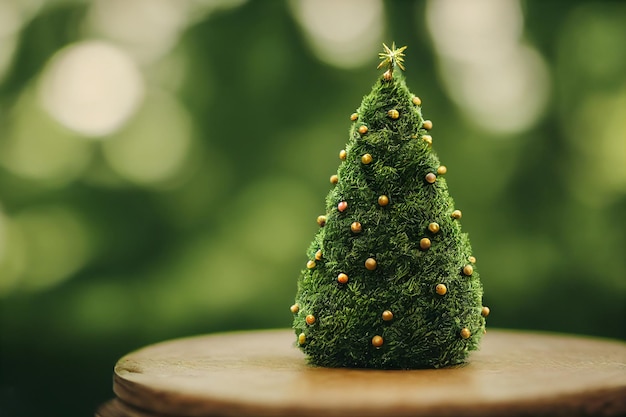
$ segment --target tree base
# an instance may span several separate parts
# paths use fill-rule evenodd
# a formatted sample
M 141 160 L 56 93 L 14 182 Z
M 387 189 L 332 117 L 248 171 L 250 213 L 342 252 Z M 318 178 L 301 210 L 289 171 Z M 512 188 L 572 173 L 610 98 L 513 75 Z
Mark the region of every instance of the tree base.
M 123 357 L 116 365 L 113 388 L 117 398 L 103 405 L 95 414 L 100 417 L 235 416 L 417 416 L 520 416 L 525 415 L 576 416 L 600 415 L 613 416 L 626 414 L 626 344 L 616 341 L 551 334 L 498 330 L 490 330 L 483 339 L 481 350 L 472 353 L 466 365 L 441 369 L 399 371 L 317 368 L 307 365 L 304 355 L 294 347 L 293 330 L 270 330 L 219 334 L 173 340 L 149 346 Z

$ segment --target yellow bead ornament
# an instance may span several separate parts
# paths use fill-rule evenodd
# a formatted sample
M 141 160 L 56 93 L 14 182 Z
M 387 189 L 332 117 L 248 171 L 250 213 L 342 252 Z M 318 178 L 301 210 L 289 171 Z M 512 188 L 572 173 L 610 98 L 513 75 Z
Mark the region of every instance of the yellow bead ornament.
M 369 154 L 364 154 L 361 159 L 361 162 L 365 165 L 366 165 L 370 164 L 373 160 L 372 156 Z
M 299 305 L 298 304 L 294 304 L 290 307 L 290 311 L 294 314 L 298 313 L 299 309 Z
M 383 338 L 381 336 L 377 335 L 373 337 L 371 342 L 374 347 L 378 348 L 382 346 L 384 342 Z
M 354 113 L 350 116 L 350 120 L 352 121 L 356 121 L 358 118 L 358 113 Z
M 326 217 L 325 215 L 321 215 L 317 217 L 317 222 L 319 226 L 323 227 L 325 225 L 326 221 Z
M 446 174 L 447 172 L 447 167 L 443 165 L 440 165 L 437 170 L 437 174 L 442 175 Z
M 304 333 L 300 333 L 300 335 L 298 337 L 298 342 L 300 345 L 304 345 L 306 341 L 306 335 Z
M 383 321 L 389 321 L 393 320 L 394 315 L 393 314 L 390 310 L 385 310 L 384 312 L 383 310 L 382 317 Z
M 422 250 L 426 250 L 430 248 L 431 247 L 431 243 L 430 239 L 426 238 L 422 238 L 420 241 L 420 247 Z
M 322 251 L 320 250 L 318 250 L 315 255 L 315 259 L 319 261 L 322 260 Z
M 435 290 L 438 295 L 445 295 L 447 292 L 447 286 L 441 283 L 436 286 Z
M 351 225 L 351 231 L 354 233 L 360 233 L 362 230 L 362 226 L 360 222 L 353 222 Z
M 346 150 L 341 150 L 339 154 L 339 156 L 340 160 L 344 160 L 345 161 L 347 157 L 347 153 Z
M 375 270 L 377 267 L 377 261 L 373 258 L 368 258 L 365 262 L 365 268 L 371 271 Z
M 482 309 L 481 314 L 483 317 L 487 317 L 490 313 L 490 311 L 489 307 L 485 306 L 483 306 Z
M 308 269 L 313 269 L 317 266 L 316 265 L 315 261 L 311 260 L 309 260 L 306 265 Z
M 428 120 L 425 120 L 423 123 L 423 125 L 424 129 L 429 130 L 431 130 L 433 126 L 433 125 L 432 121 Z
M 463 267 L 463 274 L 467 276 L 471 276 L 473 273 L 473 268 L 472 266 L 468 264 Z
M 462 218 L 462 214 L 461 210 L 454 210 L 451 215 L 452 218 L 457 220 Z
M 466 339 L 468 339 L 471 335 L 471 331 L 467 328 L 463 328 L 460 332 L 460 334 L 461 338 Z
M 335 175 L 331 175 L 330 179 L 330 183 L 333 184 L 337 184 L 339 179 L 338 180 L 338 175 L 334 174 Z
M 394 109 L 392 109 L 388 111 L 388 117 L 389 117 L 394 120 L 398 119 L 399 118 L 399 114 L 398 110 Z
M 440 231 L 440 226 L 439 224 L 435 222 L 431 222 L 428 226 L 429 231 L 436 234 L 437 233 Z
M 368 131 L 368 130 L 367 126 L 363 125 L 358 128 L 358 132 L 362 135 L 365 135 Z
M 430 184 L 432 184 L 436 182 L 436 175 L 432 173 L 428 173 L 425 177 L 425 180 Z

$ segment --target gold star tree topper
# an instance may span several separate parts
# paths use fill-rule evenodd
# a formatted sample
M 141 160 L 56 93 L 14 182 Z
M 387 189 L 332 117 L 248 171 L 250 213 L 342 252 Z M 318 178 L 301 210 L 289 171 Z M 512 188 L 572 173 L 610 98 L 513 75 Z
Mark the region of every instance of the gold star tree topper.
M 396 49 L 395 42 L 394 42 L 393 41 L 391 49 L 383 42 L 384 52 L 379 53 L 379 57 L 382 61 L 378 65 L 377 69 L 380 69 L 382 67 L 387 66 L 387 71 L 382 75 L 386 80 L 390 80 L 392 77 L 394 69 L 396 65 L 402 70 L 406 70 L 403 65 L 405 53 L 404 55 L 403 51 L 407 49 L 407 45 Z

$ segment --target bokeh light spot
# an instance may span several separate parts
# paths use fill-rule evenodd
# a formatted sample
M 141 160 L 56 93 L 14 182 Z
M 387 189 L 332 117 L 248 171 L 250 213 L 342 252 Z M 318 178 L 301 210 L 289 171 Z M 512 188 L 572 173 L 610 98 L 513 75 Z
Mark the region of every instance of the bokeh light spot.
M 472 121 L 481 128 L 498 133 L 512 133 L 525 130 L 534 124 L 540 117 L 548 101 L 550 88 L 548 70 L 542 58 L 535 49 L 523 45 L 515 49 L 509 50 L 507 54 L 479 60 L 463 66 L 457 60 L 442 60 L 442 73 L 449 95 Z
M 76 133 L 64 128 L 54 121 L 38 105 L 31 90 L 25 90 L 7 119 L 7 123 L 3 128 L 3 139 L 0 143 L 0 164 L 16 176 L 38 181 L 40 185 L 62 186 L 75 179 L 80 175 L 90 161 L 93 150 L 91 144 L 81 139 Z
M 20 281 L 20 289 L 32 291 L 41 291 L 57 285 L 68 279 L 90 259 L 92 246 L 89 233 L 86 226 L 76 213 L 66 207 L 60 206 L 37 206 L 22 211 L 15 216 L 15 221 L 23 235 L 25 248 L 26 264 L 23 277 Z
M 626 84 L 621 91 L 587 96 L 583 105 L 579 107 L 572 118 L 567 120 L 564 126 L 564 130 L 567 134 L 567 139 L 572 143 L 574 166 L 581 167 L 572 171 L 568 177 L 568 184 L 572 194 L 587 206 L 594 207 L 602 207 L 613 202 L 626 194 L 626 125 L 623 118 L 626 113 Z
M 234 8 L 242 4 L 247 0 L 199 0 L 189 1 L 167 0 L 93 0 L 87 16 L 88 33 L 109 39 L 123 49 L 144 66 L 150 65 L 162 58 L 175 47 L 184 31 L 189 25 L 215 11 L 222 9 Z
M 18 30 L 21 25 L 21 20 L 19 11 L 17 5 L 11 1 L 2 0 L 0 3 L 0 39 L 14 33 Z
M 54 55 L 43 71 L 39 91 L 39 97 L 44 108 L 61 124 L 86 136 L 98 137 L 112 133 L 121 127 L 133 114 L 143 98 L 144 86 L 142 76 L 134 63 L 126 53 L 111 44 L 100 41 L 85 41 L 65 47 Z
M 180 2 L 168 0 L 135 0 L 131 1 L 121 0 L 95 0 L 91 5 L 88 16 L 88 22 L 95 33 L 113 40 L 142 63 L 148 63 L 163 56 L 177 43 L 179 34 L 186 25 L 190 2 Z
M 522 34 L 523 24 L 523 17 L 521 7 L 518 0 L 476 0 L 469 2 L 459 2 L 455 0 L 432 0 L 427 3 L 427 23 L 429 31 L 438 53 L 458 59 L 473 61 L 483 54 L 513 47 L 519 40 Z
M 321 60 L 331 65 L 342 68 L 356 68 L 368 62 L 372 62 L 380 45 L 379 43 L 383 33 L 385 19 L 382 1 L 378 0 L 293 0 L 289 3 L 294 16 L 302 28 L 313 50 Z
M 164 92 L 151 90 L 146 100 L 134 119 L 125 128 L 102 143 L 105 158 L 115 172 L 129 181 L 142 185 L 157 185 L 175 179 L 185 166 L 192 141 L 192 128 L 187 110 L 172 96 Z
M 523 14 L 518 0 L 482 0 L 470 2 L 459 2 L 452 0 L 431 1 L 427 8 L 427 23 L 436 50 L 439 55 L 443 84 L 452 100 L 464 111 L 465 115 L 483 129 L 498 133 L 513 133 L 526 130 L 539 120 L 549 98 L 550 86 L 547 65 L 537 50 L 521 42 L 523 23 Z

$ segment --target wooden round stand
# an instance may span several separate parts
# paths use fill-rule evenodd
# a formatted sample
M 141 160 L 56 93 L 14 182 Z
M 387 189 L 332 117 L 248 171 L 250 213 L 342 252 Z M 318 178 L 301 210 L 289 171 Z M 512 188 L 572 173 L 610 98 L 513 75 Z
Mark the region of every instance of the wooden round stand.
M 550 334 L 492 330 L 484 337 L 480 351 L 473 353 L 465 366 L 435 370 L 389 371 L 317 368 L 307 365 L 304 355 L 294 347 L 295 336 L 290 329 L 209 335 L 170 341 L 146 347 L 122 358 L 115 367 L 114 390 L 117 398 L 103 405 L 95 415 L 102 417 L 134 417 L 275 416 L 516 416 L 609 416 L 626 415 L 626 344 L 621 342 Z

